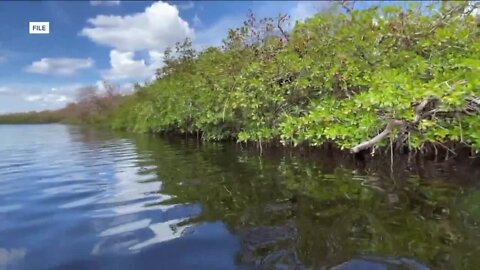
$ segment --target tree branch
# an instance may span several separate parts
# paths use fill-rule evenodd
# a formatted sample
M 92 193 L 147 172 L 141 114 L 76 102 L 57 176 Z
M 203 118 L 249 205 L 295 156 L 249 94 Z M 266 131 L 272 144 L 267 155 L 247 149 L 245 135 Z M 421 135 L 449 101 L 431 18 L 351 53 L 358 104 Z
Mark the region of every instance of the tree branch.
M 284 16 L 279 16 L 277 23 L 277 27 L 281 33 L 286 42 L 290 41 L 289 40 L 289 36 L 284 30 L 282 27 L 282 23 L 283 23 L 288 19 L 288 15 L 282 15 Z
M 392 131 L 399 127 L 404 125 L 405 123 L 404 121 L 400 120 L 391 120 L 387 125 L 383 131 L 373 138 L 358 145 L 352 148 L 351 151 L 354 154 L 370 148 L 379 142 L 384 138 L 389 135 Z
M 352 8 L 347 0 L 343 0 L 342 3 L 342 5 L 349 14 L 351 14 L 353 10 L 353 8 Z
M 405 128 L 407 131 L 410 127 L 414 127 L 418 125 L 420 121 L 429 117 L 435 117 L 435 119 L 440 117 L 444 118 L 457 117 L 459 113 L 471 115 L 480 113 L 480 99 L 474 96 L 465 98 L 466 105 L 463 109 L 454 111 L 450 110 L 445 110 L 441 108 L 439 99 L 433 96 L 429 96 L 419 103 L 413 104 L 415 113 L 414 119 L 409 122 L 396 119 L 390 120 L 389 122 L 383 131 L 371 139 L 361 143 L 351 149 L 351 152 L 355 154 L 372 147 L 386 137 L 394 130 L 398 128 Z

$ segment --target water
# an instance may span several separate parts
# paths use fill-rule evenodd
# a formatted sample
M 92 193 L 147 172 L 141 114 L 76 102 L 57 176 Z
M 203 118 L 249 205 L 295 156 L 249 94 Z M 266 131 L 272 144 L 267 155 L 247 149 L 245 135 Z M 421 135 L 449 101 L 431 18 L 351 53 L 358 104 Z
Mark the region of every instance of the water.
M 438 163 L 427 161 L 408 162 L 402 159 L 395 160 L 395 172 L 390 171 L 389 160 L 378 160 L 363 164 L 346 155 L 327 151 L 298 154 L 285 149 L 269 150 L 261 157 L 253 150 L 240 149 L 236 144 L 198 144 L 193 140 L 159 138 L 147 135 L 117 134 L 107 131 L 60 125 L 19 125 L 15 126 L 0 126 L 0 269 L 332 269 L 477 269 L 480 264 L 480 189 L 480 170 L 474 161 Z

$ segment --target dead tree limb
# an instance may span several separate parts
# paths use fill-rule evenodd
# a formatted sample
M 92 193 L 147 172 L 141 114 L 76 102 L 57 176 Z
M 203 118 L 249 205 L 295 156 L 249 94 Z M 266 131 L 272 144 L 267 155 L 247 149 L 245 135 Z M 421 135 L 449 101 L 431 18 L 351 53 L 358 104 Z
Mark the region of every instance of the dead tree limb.
M 404 125 L 405 123 L 404 121 L 400 120 L 391 120 L 387 125 L 383 131 L 373 138 L 364 142 L 363 142 L 356 146 L 351 149 L 351 152 L 355 154 L 372 147 L 386 137 L 393 131 L 399 127 Z
M 278 17 L 277 26 L 277 27 L 281 33 L 282 36 L 287 43 L 289 41 L 289 37 L 288 33 L 285 32 L 282 26 L 283 22 L 284 23 L 289 19 L 288 15 L 281 15 Z
M 351 14 L 353 10 L 353 8 L 350 4 L 349 1 L 345 0 L 343 0 L 341 4 L 343 8 L 347 11 L 347 13 Z

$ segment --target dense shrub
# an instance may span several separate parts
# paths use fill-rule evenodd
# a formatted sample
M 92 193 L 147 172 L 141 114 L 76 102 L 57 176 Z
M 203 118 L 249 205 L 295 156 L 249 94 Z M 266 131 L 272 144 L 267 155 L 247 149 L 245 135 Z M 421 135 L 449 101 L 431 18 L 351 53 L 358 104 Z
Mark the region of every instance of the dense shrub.
M 414 105 L 427 98 L 434 100 L 438 110 L 415 123 L 414 130 L 409 131 L 406 143 L 413 148 L 419 148 L 426 143 L 461 142 L 480 150 L 480 118 L 473 112 L 465 112 L 468 99 L 476 107 L 479 95 L 480 43 L 478 25 L 467 2 L 446 2 L 433 4 L 427 10 L 413 5 L 407 9 L 392 6 L 342 12 L 338 9 L 320 13 L 302 23 L 298 22 L 289 34 L 285 33 L 286 17 L 269 18 L 258 21 L 252 14 L 242 27 L 230 31 L 222 47 L 195 52 L 188 40 L 166 52 L 166 65 L 159 71 L 157 80 L 140 89 L 121 106 L 112 124 L 116 128 L 129 129 L 141 132 L 165 132 L 198 133 L 208 140 L 233 138 L 243 141 L 263 142 L 277 140 L 287 144 L 307 143 L 317 145 L 332 141 L 344 148 L 350 148 L 380 132 L 391 118 L 412 122 L 416 115 Z

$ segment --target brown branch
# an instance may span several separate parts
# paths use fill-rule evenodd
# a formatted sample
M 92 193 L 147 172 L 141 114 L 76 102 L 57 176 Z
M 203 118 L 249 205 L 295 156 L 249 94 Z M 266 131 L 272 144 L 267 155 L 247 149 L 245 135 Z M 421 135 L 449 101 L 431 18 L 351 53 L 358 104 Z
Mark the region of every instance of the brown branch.
M 413 122 L 414 124 L 418 123 L 418 122 L 426 117 L 426 115 L 424 112 L 425 108 L 433 102 L 435 102 L 437 99 L 434 97 L 426 97 L 428 98 L 424 99 L 421 103 L 416 106 L 415 107 L 415 114 L 416 112 Z M 432 110 L 426 113 L 429 115 L 431 115 L 434 111 L 435 110 Z
M 353 10 L 353 9 L 348 2 L 349 1 L 343 0 L 342 3 L 342 5 L 349 14 L 351 14 Z
M 458 114 L 463 114 L 472 115 L 480 113 L 480 99 L 474 96 L 465 98 L 466 104 L 465 108 L 455 111 L 450 111 L 442 109 L 439 103 L 439 99 L 433 96 L 425 98 L 421 103 L 414 104 L 415 116 L 412 122 L 407 122 L 402 120 L 394 119 L 389 122 L 383 131 L 371 139 L 361 143 L 351 149 L 351 152 L 355 154 L 372 147 L 386 137 L 394 130 L 400 127 L 408 130 L 409 128 L 417 126 L 420 121 L 431 116 L 437 118 L 441 117 L 445 118 L 454 117 L 458 117 Z
M 418 40 L 420 37 L 434 33 L 436 29 L 442 26 L 447 24 L 449 20 L 453 17 L 454 13 L 464 10 L 466 6 L 461 5 L 450 8 L 435 21 L 430 25 L 430 30 L 424 31 L 416 32 L 410 35 L 400 34 L 387 33 L 387 34 L 381 36 L 377 44 L 380 44 L 387 38 L 404 39 L 414 41 Z M 350 14 L 352 9 L 348 6 L 348 1 L 342 1 L 342 5 Z
M 351 149 L 351 152 L 355 154 L 370 148 L 379 142 L 387 136 L 394 130 L 399 127 L 404 127 L 408 125 L 416 125 L 419 121 L 423 119 L 428 115 L 434 114 L 434 110 L 424 113 L 425 108 L 432 102 L 438 100 L 434 97 L 428 97 L 421 102 L 415 106 L 415 110 L 416 114 L 412 123 L 407 123 L 401 120 L 391 120 L 383 131 L 373 138 L 364 142 L 363 142 L 356 146 Z
M 277 22 L 277 26 L 285 40 L 286 41 L 288 42 L 289 40 L 289 36 L 283 29 L 281 24 L 287 20 L 288 19 L 288 15 L 284 15 L 279 17 Z
M 454 7 L 453 7 L 448 10 L 443 14 L 441 14 L 440 18 L 439 18 L 431 24 L 431 27 L 429 31 L 417 32 L 412 35 L 414 37 L 418 37 L 434 33 L 437 28 L 448 23 L 448 20 L 452 18 L 455 12 L 458 12 L 466 9 L 466 5 L 459 5 Z
M 351 151 L 354 154 L 370 148 L 379 142 L 384 138 L 389 135 L 392 131 L 399 127 L 404 125 L 405 123 L 404 121 L 400 120 L 391 120 L 387 125 L 383 131 L 373 138 L 358 145 L 352 148 Z

